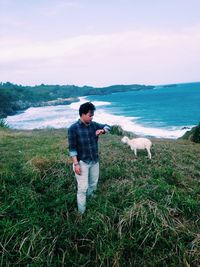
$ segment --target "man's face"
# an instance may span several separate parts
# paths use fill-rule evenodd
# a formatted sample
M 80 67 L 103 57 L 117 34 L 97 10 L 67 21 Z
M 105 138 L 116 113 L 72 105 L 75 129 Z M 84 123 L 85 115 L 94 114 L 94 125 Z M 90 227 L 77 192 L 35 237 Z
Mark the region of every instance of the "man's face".
M 91 120 L 92 121 L 94 114 L 95 113 L 90 111 L 86 114 L 82 114 L 81 117 L 82 121 L 86 124 L 90 124 Z

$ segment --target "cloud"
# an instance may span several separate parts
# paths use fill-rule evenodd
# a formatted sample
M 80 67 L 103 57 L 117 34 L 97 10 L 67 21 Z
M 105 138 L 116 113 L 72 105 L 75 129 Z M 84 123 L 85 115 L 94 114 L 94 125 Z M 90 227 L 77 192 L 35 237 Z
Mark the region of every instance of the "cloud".
M 170 32 L 166 33 L 148 30 L 119 32 L 110 34 L 82 35 L 76 37 L 48 42 L 29 42 L 28 40 L 12 39 L 4 39 L 0 46 L 0 65 L 6 64 L 8 67 L 10 63 L 16 66 L 16 71 L 23 73 L 28 71 L 31 76 L 31 67 L 35 72 L 35 79 L 37 75 L 37 69 L 41 71 L 39 76 L 43 75 L 43 79 L 48 81 L 50 76 L 54 73 L 54 77 L 57 81 L 66 79 L 66 73 L 68 74 L 68 78 L 77 83 L 90 81 L 92 84 L 92 76 L 97 84 L 103 79 L 109 81 L 110 77 L 117 80 L 121 77 L 121 79 L 128 82 L 135 79 L 142 79 L 146 81 L 164 79 L 165 77 L 169 79 L 174 77 L 174 73 L 180 71 L 179 76 L 183 75 L 184 70 L 190 70 L 190 68 L 199 69 L 200 65 L 200 24 L 194 27 L 185 29 L 180 32 Z
M 102 56 L 107 55 L 107 56 L 121 52 L 123 55 L 132 56 L 128 53 L 138 54 L 142 55 L 142 53 L 149 54 L 150 52 L 157 53 L 163 53 L 163 55 L 167 53 L 166 49 L 173 50 L 182 50 L 183 47 L 190 47 L 193 51 L 194 47 L 198 50 L 200 47 L 200 26 L 177 33 L 165 34 L 157 32 L 141 31 L 132 31 L 115 33 L 111 34 L 85 35 L 48 42 L 30 42 L 24 39 L 22 40 L 16 38 L 14 39 L 11 38 L 6 40 L 5 38 L 1 40 L 0 61 L 12 61 L 26 59 L 40 59 L 64 57 L 77 57 L 86 54 L 94 55 L 102 52 Z M 187 51 L 185 51 L 186 55 Z

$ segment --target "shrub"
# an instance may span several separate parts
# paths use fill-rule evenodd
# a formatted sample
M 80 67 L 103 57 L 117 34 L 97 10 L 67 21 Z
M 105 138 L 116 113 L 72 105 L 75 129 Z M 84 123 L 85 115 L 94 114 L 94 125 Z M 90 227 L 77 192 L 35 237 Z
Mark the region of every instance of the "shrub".
M 196 143 L 200 143 L 200 122 L 198 125 L 194 127 L 189 131 L 188 131 L 180 138 L 183 139 L 189 140 Z
M 0 119 L 0 128 L 9 128 L 8 124 L 7 123 L 5 120 L 6 119 Z
M 200 124 L 199 122 L 198 126 L 195 127 L 193 133 L 191 137 L 191 141 L 198 143 L 200 143 Z
M 111 134 L 116 135 L 122 136 L 124 132 L 122 128 L 121 127 L 117 125 L 113 125 L 110 132 Z
M 136 135 L 131 132 L 125 131 L 123 130 L 121 126 L 117 125 L 113 125 L 110 132 L 112 135 L 124 136 L 125 135 L 129 137 L 136 137 Z

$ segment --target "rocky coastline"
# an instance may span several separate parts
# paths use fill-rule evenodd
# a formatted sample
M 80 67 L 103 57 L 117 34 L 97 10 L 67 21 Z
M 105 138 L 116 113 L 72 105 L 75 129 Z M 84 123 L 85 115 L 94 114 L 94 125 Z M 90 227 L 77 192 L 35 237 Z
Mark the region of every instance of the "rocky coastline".
M 50 106 L 65 105 L 69 105 L 74 102 L 78 102 L 79 101 L 78 97 L 71 97 L 69 98 L 59 98 L 54 100 L 46 101 L 41 101 L 35 102 L 18 100 L 13 102 L 11 102 L 10 106 L 2 113 L 0 117 L 5 118 L 8 116 L 14 115 L 27 109 L 31 107 L 39 107 Z

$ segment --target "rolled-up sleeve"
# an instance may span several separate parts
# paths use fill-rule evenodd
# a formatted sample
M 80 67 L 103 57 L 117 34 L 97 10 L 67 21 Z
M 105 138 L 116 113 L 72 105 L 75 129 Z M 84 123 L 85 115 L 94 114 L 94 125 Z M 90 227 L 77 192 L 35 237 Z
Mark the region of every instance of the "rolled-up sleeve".
M 78 152 L 77 154 L 77 141 L 75 127 L 72 127 L 68 128 L 68 142 L 69 150 L 69 154 L 71 157 L 76 156 L 77 156 Z
M 105 125 L 103 128 L 104 129 L 106 133 L 111 131 L 111 126 L 110 126 L 106 124 Z

